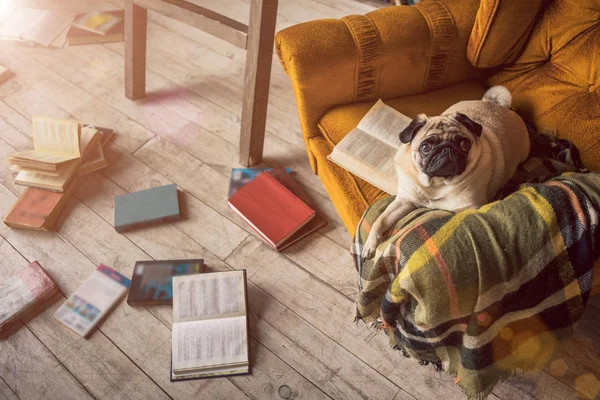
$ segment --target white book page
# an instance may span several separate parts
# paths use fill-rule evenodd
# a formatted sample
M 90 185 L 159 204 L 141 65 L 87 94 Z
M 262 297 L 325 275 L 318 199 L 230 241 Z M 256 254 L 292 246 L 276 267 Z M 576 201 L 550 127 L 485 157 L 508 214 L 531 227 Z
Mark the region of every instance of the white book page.
M 172 370 L 177 371 L 193 370 L 205 367 L 229 364 L 248 363 L 248 337 L 246 317 L 240 316 L 231 318 L 183 322 L 173 324 L 172 337 Z
M 53 176 L 36 172 L 29 172 L 22 170 L 19 172 L 15 178 L 15 182 L 21 185 L 37 187 L 53 190 L 58 190 L 65 189 L 63 186 L 73 177 L 81 163 L 81 159 L 76 159 L 65 164 L 57 171 L 59 175 Z
M 41 151 L 78 156 L 81 156 L 79 143 L 80 139 L 80 125 L 78 121 L 72 120 L 64 120 L 46 117 L 33 117 L 32 123 L 33 127 L 33 134 L 34 150 Z
M 397 193 L 397 182 L 394 162 L 394 158 L 398 150 L 405 145 L 400 142 L 399 135 L 410 123 L 411 119 L 379 100 L 362 119 L 357 127 L 347 134 L 334 148 L 328 159 L 334 162 L 355 175 L 388 193 L 393 195 Z
M 400 148 L 401 144 L 399 137 L 400 132 L 404 130 L 410 123 L 412 119 L 399 112 L 393 108 L 387 105 L 380 99 L 368 112 L 359 123 L 358 128 L 370 135 L 379 139 L 396 148 Z
M 399 147 L 392 146 L 387 142 L 376 139 L 359 129 L 354 129 L 336 146 L 336 150 L 344 153 L 349 156 L 354 158 L 368 168 L 376 169 L 385 175 L 391 175 L 395 176 L 394 157 L 398 151 Z
M 58 164 L 63 163 L 80 157 L 76 155 L 72 155 L 53 153 L 44 152 L 33 150 L 27 150 L 25 151 L 9 154 L 9 159 L 22 160 L 27 160 L 36 162 L 54 164 Z
M 36 23 L 25 29 L 21 35 L 21 39 L 48 47 L 62 32 L 70 26 L 74 18 L 73 16 L 68 16 L 50 11 L 46 11 L 37 19 Z
M 66 27 L 50 44 L 51 49 L 52 48 L 63 48 L 64 46 L 67 42 L 67 36 L 69 31 L 70 31 L 71 26 L 70 24 L 66 26 Z
M 203 319 L 222 318 L 246 315 L 245 294 L 245 285 L 243 271 L 227 271 L 193 275 L 177 276 L 173 277 L 173 322 L 187 321 Z

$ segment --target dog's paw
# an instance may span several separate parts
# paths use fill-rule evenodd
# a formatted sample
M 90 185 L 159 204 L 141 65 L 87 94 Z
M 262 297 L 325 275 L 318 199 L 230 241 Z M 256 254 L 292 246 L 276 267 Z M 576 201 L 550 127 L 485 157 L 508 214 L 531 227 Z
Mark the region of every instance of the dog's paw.
M 378 244 L 378 239 L 372 235 L 369 235 L 364 245 L 361 253 L 361 257 L 363 261 L 369 259 L 370 259 L 375 255 L 377 246 Z

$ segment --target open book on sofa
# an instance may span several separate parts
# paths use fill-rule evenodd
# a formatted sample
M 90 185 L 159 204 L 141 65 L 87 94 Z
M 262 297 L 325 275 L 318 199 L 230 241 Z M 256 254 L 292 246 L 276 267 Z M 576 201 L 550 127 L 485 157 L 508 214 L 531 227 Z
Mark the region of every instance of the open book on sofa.
M 409 125 L 412 119 L 397 111 L 379 100 L 362 119 L 357 127 L 348 133 L 334 148 L 328 159 L 365 181 L 390 194 L 395 195 L 397 191 L 397 180 L 394 165 L 394 156 L 402 144 L 399 139 L 399 133 Z

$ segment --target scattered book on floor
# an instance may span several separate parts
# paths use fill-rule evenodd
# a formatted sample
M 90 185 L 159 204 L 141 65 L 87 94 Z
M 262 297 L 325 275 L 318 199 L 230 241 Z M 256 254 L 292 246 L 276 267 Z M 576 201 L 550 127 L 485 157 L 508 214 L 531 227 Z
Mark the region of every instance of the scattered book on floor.
M 24 42 L 30 44 L 48 47 L 61 47 L 67 39 L 61 43 L 61 35 L 66 38 L 66 34 L 73 20 L 73 16 L 48 10 L 22 8 L 17 10 L 5 20 L 0 29 L 0 39 Z
M 14 74 L 4 66 L 0 65 L 0 85 L 2 84 L 12 77 Z
M 81 29 L 75 26 L 71 27 L 67 35 L 67 40 L 70 46 L 75 45 L 90 44 L 103 43 L 120 42 L 124 41 L 124 10 L 117 10 L 115 11 L 107 11 L 106 13 L 113 15 L 121 20 L 112 29 L 110 29 L 104 34 L 95 33 L 88 30 Z M 84 13 L 76 17 L 76 20 L 84 17 Z
M 90 337 L 93 333 L 118 305 L 124 298 L 130 285 L 129 279 L 104 264 L 100 264 L 97 268 L 55 312 L 54 317 L 59 321 L 86 339 Z
M 171 370 L 171 381 L 222 376 L 250 374 L 250 360 L 246 270 L 237 271 L 215 272 L 202 274 L 179 276 L 173 277 L 173 316 Z
M 328 159 L 360 178 L 380 189 L 392 195 L 397 193 L 397 180 L 394 163 L 394 157 L 402 144 L 399 139 L 399 133 L 407 127 L 412 120 L 408 117 L 379 100 L 363 118 L 357 127 L 348 133 L 334 148 Z
M 66 191 L 61 193 L 37 188 L 27 188 L 19 197 L 4 219 L 4 223 L 11 228 L 30 229 L 34 230 L 53 231 L 61 213 L 75 189 L 75 185 L 71 185 Z
M 56 284 L 50 276 L 36 260 L 26 267 L 5 281 L 0 283 L 0 339 L 5 339 L 34 317 L 41 312 L 60 297 L 60 292 Z
M 58 176 L 51 176 L 41 173 L 22 171 L 18 173 L 15 179 L 15 183 L 21 185 L 46 189 L 60 192 L 64 192 L 75 177 L 79 167 L 82 163 L 82 160 L 86 160 L 95 147 L 100 141 L 100 135 L 98 131 L 93 128 L 86 127 L 81 130 L 80 150 L 81 158 L 71 161 L 60 167 Z
M 126 194 L 115 197 L 114 204 L 115 215 L 114 222 L 114 226 L 117 232 L 122 232 L 140 227 L 166 222 L 176 221 L 180 219 L 180 213 L 177 186 L 173 184 L 162 186 Z
M 22 151 L 9 154 L 8 159 L 10 164 L 28 166 L 32 168 L 55 171 L 62 165 L 68 162 L 81 158 L 80 141 L 81 128 L 79 121 L 35 116 L 32 121 L 33 150 Z
M 101 146 L 95 146 L 93 150 L 87 159 L 83 163 L 79 168 L 77 172 L 77 176 L 82 176 L 96 171 L 104 168 L 109 165 L 106 159 L 105 159 L 103 147 Z
M 168 305 L 173 303 L 173 291 L 172 280 L 174 276 L 196 274 L 205 272 L 205 267 L 203 259 L 191 259 L 189 260 L 174 260 L 140 261 L 136 262 L 134 267 L 131 284 L 127 300 L 128 304 L 132 306 L 163 305 Z
M 241 187 L 242 187 L 248 183 L 261 173 L 267 171 L 271 171 L 273 168 L 233 168 L 231 172 L 230 182 L 227 199 L 234 195 Z M 287 168 L 285 170 L 289 173 L 291 173 L 291 169 Z
M 73 22 L 72 27 L 100 35 L 105 35 L 123 21 L 123 10 L 117 11 L 91 11 L 87 13 L 78 15 Z
M 308 206 L 269 173 L 265 171 L 236 192 L 228 201 L 229 206 L 253 228 L 269 245 L 278 250 L 284 245 L 286 241 L 311 220 L 315 217 L 315 211 Z
M 306 192 L 283 167 L 278 167 L 270 171 L 264 172 L 271 175 L 276 179 L 291 192 L 308 206 L 315 211 L 315 217 L 309 221 L 280 245 L 279 250 L 281 251 L 321 228 L 327 224 L 327 219 L 324 215 L 318 208 L 312 198 Z

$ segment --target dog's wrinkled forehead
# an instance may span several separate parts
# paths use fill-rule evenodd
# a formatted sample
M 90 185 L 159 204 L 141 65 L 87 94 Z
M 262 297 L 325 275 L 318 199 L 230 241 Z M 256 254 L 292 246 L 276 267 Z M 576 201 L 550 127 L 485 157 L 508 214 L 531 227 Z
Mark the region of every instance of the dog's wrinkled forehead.
M 428 117 L 425 122 L 425 125 L 421 129 L 417 137 L 425 138 L 429 136 L 437 136 L 443 140 L 450 140 L 454 134 L 458 134 L 462 133 L 460 123 L 450 116 L 441 115 L 443 116 Z
M 454 135 L 461 134 L 470 134 L 473 138 L 481 136 L 482 132 L 482 126 L 467 116 L 457 111 L 456 113 L 432 117 L 428 117 L 424 114 L 419 114 L 403 131 L 399 133 L 399 138 L 402 143 L 411 143 L 417 136 L 421 141 L 428 136 L 437 135 L 443 140 L 450 140 Z

